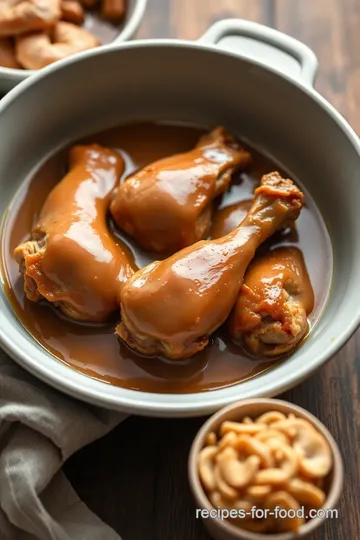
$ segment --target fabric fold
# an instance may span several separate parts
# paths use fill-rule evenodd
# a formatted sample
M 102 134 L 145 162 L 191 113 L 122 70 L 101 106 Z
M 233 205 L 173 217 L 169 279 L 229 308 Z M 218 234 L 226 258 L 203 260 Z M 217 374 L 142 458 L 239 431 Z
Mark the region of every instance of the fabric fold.
M 76 451 L 107 433 L 128 415 L 105 410 L 80 402 L 49 387 L 26 372 L 0 350 L 0 534 L 1 540 L 120 540 L 119 536 L 82 503 L 61 470 L 62 464 Z

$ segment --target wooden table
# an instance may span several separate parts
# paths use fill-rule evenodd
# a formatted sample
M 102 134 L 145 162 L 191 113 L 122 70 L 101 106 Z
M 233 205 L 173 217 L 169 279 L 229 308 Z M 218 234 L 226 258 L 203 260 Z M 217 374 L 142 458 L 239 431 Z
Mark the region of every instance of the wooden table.
M 90 508 L 122 535 L 124 540 L 204 540 L 209 538 L 200 521 L 195 519 L 195 510 L 187 482 L 186 469 L 189 447 L 194 436 L 204 419 L 177 420 L 147 419 L 131 417 L 106 437 L 78 453 L 67 463 L 65 470 L 77 491 Z M 146 17 L 137 35 L 142 38 L 158 37 L 197 38 L 216 20 L 229 17 L 238 17 L 254 20 L 277 28 L 303 41 L 313 49 L 319 58 L 320 66 L 317 88 L 350 122 L 355 129 L 360 132 L 360 6 L 358 0 L 149 0 Z M 314 540 L 356 540 L 360 533 L 360 499 L 359 495 L 360 463 L 360 428 L 359 379 L 360 330 L 336 357 L 316 375 L 282 397 L 305 407 L 321 419 L 333 433 L 341 448 L 345 461 L 346 473 L 345 490 L 339 509 L 340 519 L 328 521 L 322 529 L 314 535 Z

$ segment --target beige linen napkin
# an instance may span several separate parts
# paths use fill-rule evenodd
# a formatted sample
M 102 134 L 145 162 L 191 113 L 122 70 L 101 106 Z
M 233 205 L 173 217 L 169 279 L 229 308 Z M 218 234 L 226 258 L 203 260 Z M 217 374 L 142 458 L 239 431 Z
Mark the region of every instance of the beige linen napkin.
M 120 540 L 119 536 L 88 509 L 79 499 L 61 470 L 62 463 L 77 450 L 105 434 L 127 416 L 84 404 L 50 388 L 27 373 L 0 350 L 0 540 Z

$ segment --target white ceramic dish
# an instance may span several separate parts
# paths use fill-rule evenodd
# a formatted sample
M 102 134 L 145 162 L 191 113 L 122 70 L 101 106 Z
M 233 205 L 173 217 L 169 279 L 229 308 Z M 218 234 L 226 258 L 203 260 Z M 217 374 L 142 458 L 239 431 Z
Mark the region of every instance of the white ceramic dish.
M 142 19 L 146 8 L 147 0 L 127 0 L 127 12 L 124 22 L 121 23 L 119 32 L 115 39 L 109 44 L 102 46 L 105 47 L 115 45 L 131 38 L 138 28 Z M 12 69 L 0 66 L 0 95 L 4 94 L 13 88 L 18 84 L 30 76 L 36 73 L 36 71 L 19 69 Z
M 260 376 L 228 388 L 196 394 L 154 394 L 123 389 L 87 377 L 66 366 L 41 347 L 23 327 L 15 315 L 4 291 L 0 287 L 0 344 L 23 367 L 49 384 L 80 399 L 112 409 L 152 416 L 192 416 L 210 413 L 241 398 L 271 397 L 299 383 L 330 359 L 355 331 L 360 321 L 360 214 L 358 209 L 360 198 L 360 149 L 358 138 L 343 118 L 312 87 L 317 65 L 315 56 L 305 45 L 276 31 L 250 22 L 231 20 L 217 23 L 196 43 L 167 40 L 136 41 L 90 51 L 54 64 L 20 84 L 0 102 L 0 215 L 4 214 L 22 181 L 58 148 L 85 135 L 135 120 L 178 121 L 210 126 L 222 124 L 239 136 L 243 136 L 276 157 L 310 192 L 322 214 L 332 240 L 334 269 L 332 290 L 323 314 L 309 338 L 291 357 Z

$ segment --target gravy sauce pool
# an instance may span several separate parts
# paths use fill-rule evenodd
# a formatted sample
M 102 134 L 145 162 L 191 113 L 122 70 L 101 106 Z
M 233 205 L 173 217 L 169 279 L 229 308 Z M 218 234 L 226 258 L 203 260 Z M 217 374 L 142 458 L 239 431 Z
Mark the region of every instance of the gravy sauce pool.
M 66 172 L 67 151 L 63 150 L 49 159 L 34 176 L 25 181 L 9 209 L 2 236 L 2 267 L 7 294 L 18 317 L 22 323 L 38 342 L 57 358 L 75 369 L 104 382 L 130 389 L 158 393 L 181 393 L 202 392 L 229 386 L 259 374 L 285 358 L 270 361 L 251 357 L 240 346 L 233 343 L 222 328 L 215 333 L 210 345 L 191 359 L 175 361 L 142 357 L 133 353 L 117 339 L 114 333 L 115 324 L 119 317 L 115 313 L 114 320 L 104 325 L 74 323 L 45 301 L 35 304 L 26 299 L 23 288 L 23 280 L 13 255 L 14 248 L 27 239 L 47 196 L 56 183 L 60 181 Z M 193 146 L 205 130 L 177 125 L 140 123 L 121 127 L 83 139 L 84 143 L 97 143 L 117 149 L 125 157 L 126 167 L 122 180 L 134 171 L 150 162 L 172 154 L 187 151 Z M 315 295 L 315 307 L 310 316 L 310 326 L 314 325 L 324 307 L 331 283 L 332 269 L 332 253 L 330 240 L 322 219 L 309 194 L 305 192 L 306 203 L 296 224 L 296 231 L 274 235 L 262 250 L 282 245 L 297 246 L 302 250 Z M 280 166 L 251 148 L 255 163 L 248 172 L 235 176 L 230 188 L 218 201 L 218 208 L 223 208 L 242 200 L 251 198 L 254 189 L 263 174 L 276 170 L 290 177 Z M 109 219 L 109 227 L 113 234 L 124 241 L 133 254 L 137 266 L 141 267 L 158 258 L 137 248 L 134 243 L 116 230 L 113 223 Z

